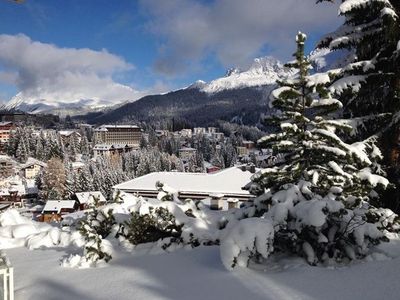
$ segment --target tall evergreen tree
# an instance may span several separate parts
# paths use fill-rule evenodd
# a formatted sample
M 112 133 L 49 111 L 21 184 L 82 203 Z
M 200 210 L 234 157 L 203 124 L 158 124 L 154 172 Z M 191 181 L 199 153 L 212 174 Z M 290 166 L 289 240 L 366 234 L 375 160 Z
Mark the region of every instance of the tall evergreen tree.
M 371 243 L 378 243 L 384 237 L 373 224 L 371 217 L 376 211 L 370 204 L 373 189 L 378 186 L 385 186 L 389 183 L 384 177 L 374 174 L 375 162 L 380 153 L 373 140 L 350 145 L 343 142 L 336 132 L 351 129 L 342 122 L 333 119 L 334 112 L 343 106 L 340 101 L 333 98 L 325 86 L 329 84 L 329 77 L 325 74 L 308 75 L 310 64 L 304 55 L 304 44 L 307 37 L 300 32 L 296 39 L 297 43 L 296 60 L 288 65 L 298 70 L 297 76 L 280 83 L 280 87 L 271 93 L 271 104 L 278 112 L 272 119 L 279 127 L 278 132 L 264 137 L 259 141 L 262 146 L 273 149 L 275 154 L 282 153 L 284 158 L 281 162 L 277 162 L 271 167 L 263 170 L 254 176 L 249 190 L 258 196 L 255 202 L 256 215 L 263 215 L 273 222 L 275 233 L 274 247 L 278 250 L 289 251 L 306 257 L 310 264 L 330 259 L 355 258 L 364 255 L 366 250 Z

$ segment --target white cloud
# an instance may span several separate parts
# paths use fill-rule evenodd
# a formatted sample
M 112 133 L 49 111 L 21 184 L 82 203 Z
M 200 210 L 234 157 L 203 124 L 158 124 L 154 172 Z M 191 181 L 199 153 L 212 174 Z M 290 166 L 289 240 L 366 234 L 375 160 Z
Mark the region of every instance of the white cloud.
M 160 50 L 160 55 L 155 64 L 156 70 L 167 75 L 173 75 L 189 68 L 209 55 L 216 55 L 219 61 L 226 66 L 243 65 L 258 55 L 262 55 L 261 50 L 267 48 L 269 53 L 283 59 L 288 58 L 293 51 L 294 36 L 299 29 L 306 32 L 322 32 L 333 29 L 340 23 L 337 16 L 337 5 L 327 4 L 328 3 L 316 5 L 314 0 L 216 0 L 206 3 L 194 0 L 142 0 L 141 5 L 151 18 L 146 27 L 163 40 Z
M 46 104 L 53 104 L 61 102 L 71 103 L 84 99 L 93 99 L 99 102 L 108 103 L 113 103 L 123 100 L 133 100 L 139 98 L 142 94 L 128 86 L 117 83 L 113 79 L 113 75 L 132 70 L 135 67 L 119 57 L 104 50 L 96 51 L 89 49 L 61 48 L 54 45 L 33 41 L 24 34 L 17 35 L 0 35 L 0 66 L 4 69 L 0 71 L 0 81 L 9 84 L 14 84 L 19 91 L 19 98 L 34 105 L 38 100 L 45 99 Z

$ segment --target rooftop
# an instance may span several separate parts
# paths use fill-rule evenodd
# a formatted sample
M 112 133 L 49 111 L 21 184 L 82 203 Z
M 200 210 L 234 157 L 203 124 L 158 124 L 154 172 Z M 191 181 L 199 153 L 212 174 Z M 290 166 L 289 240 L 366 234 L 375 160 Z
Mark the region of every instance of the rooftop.
M 127 192 L 144 191 L 156 191 L 156 182 L 159 181 L 182 193 L 188 193 L 205 194 L 208 196 L 211 194 L 238 195 L 249 196 L 249 192 L 241 189 L 251 181 L 251 177 L 253 174 L 249 171 L 243 171 L 236 166 L 213 173 L 195 173 L 173 172 L 154 172 L 114 186 L 115 189 Z
M 46 167 L 47 165 L 46 163 L 31 157 L 29 157 L 25 163 L 21 165 L 22 170 L 23 169 L 29 167 L 33 165 L 38 165 L 42 167 Z
M 59 131 L 59 134 L 63 136 L 70 136 L 70 135 L 75 133 L 76 134 L 80 136 L 80 133 L 76 131 L 72 130 L 63 130 Z
M 133 128 L 138 129 L 140 128 L 136 125 L 101 125 L 101 126 L 95 129 L 95 131 L 107 131 L 109 129 L 115 129 L 117 128 L 122 129 L 126 129 Z
M 60 213 L 62 208 L 70 209 L 74 208 L 76 201 L 74 200 L 48 200 L 45 205 L 42 212 L 47 212 L 45 211 L 51 212 L 55 212 Z
M 92 192 L 86 192 L 76 193 L 77 198 L 80 204 L 89 204 L 93 203 L 95 198 L 99 199 L 99 202 L 106 202 L 106 200 L 105 198 L 100 191 L 96 191 Z

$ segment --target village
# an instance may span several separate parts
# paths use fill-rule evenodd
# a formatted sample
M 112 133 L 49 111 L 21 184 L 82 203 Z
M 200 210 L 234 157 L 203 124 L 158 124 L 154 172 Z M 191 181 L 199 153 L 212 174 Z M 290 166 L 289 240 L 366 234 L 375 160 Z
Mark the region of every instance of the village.
M 119 192 L 125 192 L 148 198 L 157 198 L 158 191 L 156 183 L 162 182 L 179 191 L 179 198 L 200 200 L 217 210 L 239 207 L 241 203 L 251 200 L 253 196 L 246 190 L 240 189 L 250 182 L 257 167 L 266 166 L 277 159 L 269 149 L 257 149 L 253 141 L 242 140 L 235 146 L 230 165 L 218 164 L 205 161 L 203 152 L 199 163 L 200 142 L 206 140 L 215 155 L 219 153 L 229 139 L 215 127 L 196 127 L 192 129 L 185 128 L 174 132 L 166 130 L 155 130 L 147 133 L 137 125 L 103 125 L 96 127 L 86 124 L 74 124 L 72 129 L 46 129 L 30 126 L 25 126 L 23 118 L 19 120 L 8 113 L 6 119 L 13 120 L 0 122 L 0 178 L 0 210 L 5 210 L 11 207 L 15 207 L 34 220 L 42 222 L 62 222 L 69 214 L 89 209 L 90 204 L 104 205 L 112 200 L 113 195 Z M 142 148 L 156 147 L 162 141 L 172 139 L 178 142 L 175 160 L 177 168 L 171 167 L 148 171 L 137 176 L 125 176 L 125 180 L 116 180 L 107 194 L 98 190 L 82 190 L 70 194 L 65 198 L 56 193 L 57 197 L 51 197 L 43 190 L 43 184 L 38 179 L 49 170 L 48 161 L 39 159 L 26 155 L 22 161 L 7 154 L 7 149 L 17 131 L 22 128 L 33 136 L 49 138 L 57 135 L 60 151 L 67 152 L 73 147 L 72 155 L 64 164 L 65 168 L 78 176 L 84 176 L 84 169 L 89 161 L 104 159 L 115 163 L 119 161 L 123 155 L 128 155 L 136 152 Z M 83 155 L 80 146 L 84 142 L 87 149 Z M 20 151 L 21 147 L 17 147 L 16 153 Z

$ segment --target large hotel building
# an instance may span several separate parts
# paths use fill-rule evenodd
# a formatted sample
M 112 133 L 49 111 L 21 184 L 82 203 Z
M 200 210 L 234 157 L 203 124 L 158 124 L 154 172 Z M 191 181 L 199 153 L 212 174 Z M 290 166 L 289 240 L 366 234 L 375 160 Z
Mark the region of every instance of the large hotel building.
M 103 125 L 95 129 L 94 134 L 94 140 L 95 144 L 94 149 L 93 148 L 95 157 L 101 155 L 110 155 L 119 154 L 130 151 L 134 149 L 138 149 L 140 145 L 140 140 L 142 136 L 142 131 L 138 126 L 134 125 Z
M 141 137 L 142 135 L 141 130 L 138 126 L 134 125 L 103 125 L 95 129 L 94 136 L 95 140 L 95 144 L 110 145 L 126 145 L 130 146 L 134 148 L 138 148 L 140 143 Z

